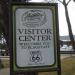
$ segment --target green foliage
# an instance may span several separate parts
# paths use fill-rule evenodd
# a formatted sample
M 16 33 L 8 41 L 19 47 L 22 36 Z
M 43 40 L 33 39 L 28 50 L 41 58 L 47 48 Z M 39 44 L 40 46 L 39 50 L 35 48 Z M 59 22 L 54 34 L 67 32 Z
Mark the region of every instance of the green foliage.
M 0 69 L 4 68 L 3 64 L 2 63 L 0 58 Z
M 4 68 L 2 64 L 0 62 L 0 69 Z
M 6 44 L 1 44 L 0 42 L 0 49 L 6 49 Z

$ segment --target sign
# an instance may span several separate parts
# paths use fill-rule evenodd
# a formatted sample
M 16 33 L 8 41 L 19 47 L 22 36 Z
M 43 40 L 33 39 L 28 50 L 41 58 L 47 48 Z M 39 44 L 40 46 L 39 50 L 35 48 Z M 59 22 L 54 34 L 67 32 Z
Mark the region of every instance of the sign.
M 58 43 L 56 42 L 58 41 L 57 38 L 58 34 L 57 29 L 57 23 L 58 25 L 57 18 L 57 4 L 36 4 L 32 3 L 28 4 L 23 4 L 19 3 L 21 4 L 11 4 L 11 9 L 12 7 L 11 12 L 12 18 L 11 20 L 13 28 L 13 52 L 12 50 L 13 54 L 12 55 L 13 61 L 12 66 L 13 64 L 13 70 L 16 71 L 39 71 L 48 70 L 54 68 L 58 68 L 58 61 L 57 63 L 58 59 L 58 55 L 57 52 L 58 54 L 57 47 Z

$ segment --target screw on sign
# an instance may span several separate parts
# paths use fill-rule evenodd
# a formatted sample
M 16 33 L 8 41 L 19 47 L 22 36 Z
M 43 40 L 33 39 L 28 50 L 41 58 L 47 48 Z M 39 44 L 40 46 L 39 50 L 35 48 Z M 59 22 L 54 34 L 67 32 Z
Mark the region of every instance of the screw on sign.
M 40 51 L 30 51 L 30 56 L 31 54 L 30 59 L 30 61 L 36 63 L 40 62 L 42 60 L 41 53 Z

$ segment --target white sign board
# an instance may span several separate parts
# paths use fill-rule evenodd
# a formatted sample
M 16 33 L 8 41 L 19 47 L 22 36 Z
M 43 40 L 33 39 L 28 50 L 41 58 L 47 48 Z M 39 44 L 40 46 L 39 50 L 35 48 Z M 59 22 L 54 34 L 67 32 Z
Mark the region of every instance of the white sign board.
M 51 7 L 47 5 L 43 6 L 45 5 L 33 5 L 29 6 L 25 5 L 27 6 L 21 5 L 14 5 L 12 9 L 13 13 L 12 12 L 13 18 L 13 45 L 13 65 L 15 66 L 15 62 L 17 66 L 16 68 L 14 67 L 14 69 L 15 69 L 19 67 L 19 69 L 21 68 L 25 70 L 29 69 L 30 68 L 36 69 L 36 71 L 38 67 L 42 67 L 47 68 L 48 66 L 48 68 L 54 65 L 56 65 L 57 53 L 56 55 L 57 51 L 57 47 L 54 46 L 57 46 L 56 39 L 56 20 L 55 15 L 56 17 L 55 12 L 55 7 L 53 4 Z
M 17 8 L 15 15 L 16 13 L 16 45 L 17 61 L 17 65 L 21 67 L 26 66 L 26 67 L 29 66 L 38 66 L 49 65 L 53 65 L 54 63 L 54 42 L 53 38 L 54 40 L 53 35 L 53 24 L 52 11 L 49 9 L 31 9 L 19 8 L 18 10 Z

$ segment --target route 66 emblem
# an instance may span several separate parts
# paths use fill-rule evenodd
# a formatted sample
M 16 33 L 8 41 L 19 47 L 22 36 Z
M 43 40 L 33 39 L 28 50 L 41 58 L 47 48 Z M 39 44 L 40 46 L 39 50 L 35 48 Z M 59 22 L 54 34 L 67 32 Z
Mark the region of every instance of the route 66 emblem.
M 41 52 L 39 51 L 30 51 L 30 61 L 36 63 L 40 63 L 38 62 L 42 61 L 42 59 Z

